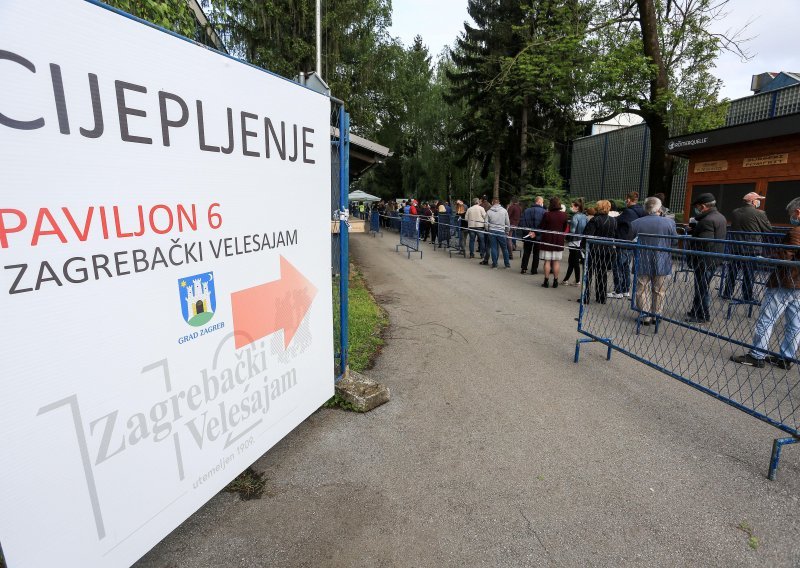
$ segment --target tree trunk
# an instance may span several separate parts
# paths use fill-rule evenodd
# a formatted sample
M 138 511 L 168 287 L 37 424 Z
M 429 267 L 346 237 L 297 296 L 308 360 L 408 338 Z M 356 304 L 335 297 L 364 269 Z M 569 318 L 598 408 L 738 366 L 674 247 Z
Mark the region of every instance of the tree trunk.
M 654 63 L 654 70 L 650 82 L 650 89 L 646 121 L 650 129 L 650 167 L 648 179 L 648 189 L 650 194 L 661 192 L 665 194 L 665 205 L 669 202 L 671 191 L 671 180 L 667 183 L 667 173 L 671 174 L 672 169 L 671 165 L 672 157 L 666 154 L 665 144 L 668 137 L 666 97 L 668 86 L 668 77 L 662 56 L 659 42 L 657 21 L 654 0 L 637 0 L 644 53 Z
M 528 97 L 526 94 L 523 99 L 521 122 L 520 149 L 520 194 L 525 193 L 528 166 L 527 153 L 528 125 Z
M 650 149 L 648 183 L 648 196 L 660 192 L 665 194 L 664 205 L 668 207 L 671 195 L 671 187 L 672 157 L 665 153 L 666 140 L 669 136 L 667 125 L 661 116 L 652 116 L 647 119 L 650 138 Z
M 494 172 L 493 195 L 493 200 L 499 200 L 500 175 L 501 167 L 500 151 L 499 148 L 495 148 L 493 159 L 494 159 Z

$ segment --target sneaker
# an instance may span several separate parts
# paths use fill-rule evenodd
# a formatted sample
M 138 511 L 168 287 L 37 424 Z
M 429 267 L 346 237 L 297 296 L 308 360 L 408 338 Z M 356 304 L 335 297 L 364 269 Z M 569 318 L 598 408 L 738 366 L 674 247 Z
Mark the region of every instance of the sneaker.
M 627 298 L 631 298 L 631 294 L 630 292 L 626 292 L 622 295 Z
M 792 368 L 792 362 L 786 359 L 769 355 L 766 357 L 766 361 L 773 366 L 777 367 L 784 370 L 788 370 Z
M 757 368 L 761 368 L 765 367 L 765 361 L 762 359 L 757 359 L 753 357 L 749 353 L 744 355 L 738 356 L 731 356 L 730 359 L 732 361 L 743 365 L 752 366 Z
M 497 270 L 498 269 L 497 265 L 492 265 L 492 267 L 490 267 L 494 270 Z
M 524 268 L 522 268 L 520 273 L 522 274 L 526 274 L 527 272 L 528 271 Z
M 482 261 L 478 264 L 484 265 L 488 265 L 488 261 Z
M 690 316 L 685 319 L 686 322 L 693 323 L 702 324 L 706 324 L 710 322 L 710 319 L 695 317 L 697 316 Z
M 618 299 L 619 299 L 623 298 L 623 294 L 621 294 L 612 292 L 607 294 L 607 298 Z
M 475 257 L 474 254 L 470 254 L 469 257 L 471 259 L 473 259 Z
M 506 265 L 505 264 L 504 269 L 510 269 L 511 267 L 511 265 Z

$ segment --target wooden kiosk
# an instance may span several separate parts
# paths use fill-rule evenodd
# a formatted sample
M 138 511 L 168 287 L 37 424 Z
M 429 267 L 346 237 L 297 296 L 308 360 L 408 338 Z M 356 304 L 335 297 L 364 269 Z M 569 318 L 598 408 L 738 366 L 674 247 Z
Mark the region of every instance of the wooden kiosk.
M 789 115 L 672 138 L 667 141 L 667 153 L 684 157 L 689 159 L 686 196 L 684 206 L 684 219 L 690 219 L 692 196 L 702 193 L 711 193 L 716 197 L 718 210 L 729 219 L 733 210 L 741 206 L 743 196 L 753 190 L 766 198 L 761 205 L 773 225 L 788 225 L 785 208 L 789 201 L 800 196 L 800 113 Z

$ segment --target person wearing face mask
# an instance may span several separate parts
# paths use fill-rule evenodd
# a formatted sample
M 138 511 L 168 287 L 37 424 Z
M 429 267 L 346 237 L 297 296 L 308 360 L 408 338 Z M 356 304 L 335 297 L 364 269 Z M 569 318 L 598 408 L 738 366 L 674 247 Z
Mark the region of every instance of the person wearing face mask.
M 792 367 L 792 361 L 795 357 L 800 346 L 800 267 L 783 265 L 775 268 L 768 280 L 758 319 L 755 326 L 752 349 L 745 355 L 731 356 L 731 360 L 739 364 L 762 368 L 768 363 L 786 371 Z M 792 227 L 783 239 L 782 244 L 800 246 L 800 197 L 794 199 L 788 204 L 787 209 Z M 784 336 L 780 346 L 780 357 L 767 354 L 772 333 L 775 325 L 784 313 Z M 800 262 L 800 254 L 797 250 L 781 249 L 774 255 L 781 260 Z
M 750 242 L 762 242 L 761 233 L 774 231 L 765 212 L 759 209 L 764 198 L 755 192 L 750 192 L 743 197 L 743 205 L 732 212 L 731 217 L 731 231 L 754 234 L 737 234 L 735 239 Z M 753 302 L 753 281 L 752 264 L 745 262 L 732 261 L 727 264 L 725 275 L 725 279 L 721 297 L 731 299 L 734 293 L 737 278 L 740 272 L 742 273 L 742 292 L 741 299 L 748 302 Z M 749 246 L 733 246 L 730 254 L 750 257 L 759 255 L 761 251 L 757 247 Z
M 727 220 L 716 208 L 716 199 L 713 194 L 703 193 L 694 198 L 692 203 L 695 216 L 690 223 L 692 240 L 690 245 L 693 250 L 715 253 L 724 253 L 724 244 L 720 242 L 702 242 L 707 239 L 725 240 L 727 232 Z M 687 260 L 694 273 L 694 296 L 692 306 L 687 315 L 686 321 L 690 323 L 704 324 L 709 322 L 711 318 L 710 308 L 711 304 L 710 284 L 717 267 L 721 262 L 720 257 L 688 254 Z

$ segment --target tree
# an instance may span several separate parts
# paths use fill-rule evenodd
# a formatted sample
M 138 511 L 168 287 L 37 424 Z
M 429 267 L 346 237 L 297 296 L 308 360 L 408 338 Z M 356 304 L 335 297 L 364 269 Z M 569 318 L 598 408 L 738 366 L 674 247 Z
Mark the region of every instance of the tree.
M 461 127 L 455 134 L 455 139 L 461 151 L 461 163 L 465 164 L 469 159 L 476 158 L 482 162 L 482 176 L 493 170 L 493 197 L 499 200 L 501 170 L 512 122 L 511 116 L 517 112 L 502 82 L 495 80 L 500 75 L 504 58 L 515 55 L 523 43 L 519 29 L 523 19 L 523 12 L 520 2 L 513 0 L 468 0 L 468 12 L 477 25 L 464 24 L 464 31 L 458 39 L 452 54 L 455 69 L 447 72 L 452 86 L 446 100 L 452 105 L 464 100 L 469 112 L 464 117 Z
M 322 75 L 330 87 L 333 95 L 345 101 L 351 117 L 352 131 L 365 136 L 372 136 L 378 130 L 390 103 L 386 99 L 390 97 L 395 59 L 402 54 L 402 47 L 388 35 L 388 28 L 391 23 L 391 0 L 330 0 L 323 3 L 322 24 Z M 302 71 L 312 71 L 315 66 L 315 0 L 203 0 L 210 20 L 227 45 L 229 52 L 253 64 L 290 78 Z
M 185 0 L 105 0 L 106 3 L 140 18 L 190 38 L 194 38 L 197 31 L 195 15 Z
M 591 95 L 586 98 L 597 110 L 599 115 L 625 112 L 641 116 L 649 127 L 650 139 L 649 188 L 651 192 L 664 192 L 668 204 L 671 195 L 673 157 L 666 154 L 665 144 L 672 125 L 673 135 L 689 127 L 716 127 L 724 116 L 724 108 L 718 101 L 720 82 L 711 72 L 716 58 L 724 48 L 746 56 L 740 46 L 742 29 L 732 34 L 716 34 L 710 31 L 714 22 L 723 18 L 728 0 L 607 0 L 596 9 L 594 27 L 586 44 L 594 54 L 593 63 L 589 70 Z
M 519 169 L 520 173 L 519 186 L 524 191 L 529 185 L 546 186 L 552 183 L 555 146 L 572 138 L 575 134 L 582 75 L 581 68 L 588 63 L 587 51 L 581 45 L 584 32 L 590 20 L 590 10 L 578 0 L 541 0 L 530 5 L 523 5 L 523 22 L 518 29 L 524 39 L 524 44 L 515 55 L 504 58 L 501 75 L 496 79 L 502 84 L 502 88 L 514 105 L 522 110 L 517 130 L 520 136 Z

